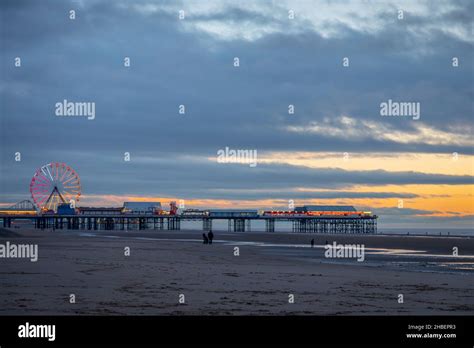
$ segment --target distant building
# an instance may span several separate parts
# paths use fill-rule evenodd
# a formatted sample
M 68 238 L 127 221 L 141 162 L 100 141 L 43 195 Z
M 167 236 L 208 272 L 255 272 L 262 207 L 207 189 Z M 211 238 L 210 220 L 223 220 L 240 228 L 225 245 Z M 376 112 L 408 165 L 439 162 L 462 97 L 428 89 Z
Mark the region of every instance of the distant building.
M 312 216 L 325 216 L 348 217 L 369 217 L 373 215 L 371 211 L 358 211 L 355 207 L 351 206 L 341 205 L 309 205 L 305 206 L 295 207 L 294 213 L 298 214 L 298 213 L 307 215 Z
M 91 215 L 95 216 L 99 215 L 112 215 L 121 214 L 123 208 L 118 207 L 118 208 L 95 207 L 81 207 L 79 208 L 78 209 L 78 213 L 81 215 Z
M 128 214 L 159 214 L 162 210 L 161 203 L 159 202 L 124 202 L 123 210 L 123 213 Z
M 356 212 L 357 210 L 353 206 L 337 205 L 304 205 L 306 206 L 295 207 L 294 211 L 305 212 Z
M 257 210 L 235 209 L 210 209 L 209 212 L 209 216 L 212 217 L 231 217 L 235 218 L 248 217 L 258 217 L 258 212 Z
M 63 204 L 59 204 L 57 208 L 57 214 L 60 215 L 75 215 L 76 212 L 74 208 L 71 208 L 71 205 L 68 203 L 61 203 Z
M 205 210 L 193 209 L 186 209 L 182 211 L 181 216 L 187 217 L 198 216 L 209 216 L 209 211 Z

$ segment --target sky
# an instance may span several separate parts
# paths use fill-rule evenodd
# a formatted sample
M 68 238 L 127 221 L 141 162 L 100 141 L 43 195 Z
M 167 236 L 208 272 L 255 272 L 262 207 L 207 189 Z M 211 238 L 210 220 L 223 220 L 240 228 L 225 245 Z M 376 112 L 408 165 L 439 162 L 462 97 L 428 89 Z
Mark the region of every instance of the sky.
M 30 197 L 29 183 L 36 170 L 46 163 L 65 162 L 78 173 L 83 191 L 78 206 L 120 206 L 130 200 L 184 201 L 186 208 L 250 208 L 287 210 L 290 199 L 296 206 L 307 204 L 353 205 L 362 210 L 370 210 L 379 216 L 379 227 L 474 228 L 474 156 L 473 152 L 474 70 L 473 1 L 384 1 L 380 0 L 334 1 L 153 1 L 149 0 L 15 1 L 1 1 L 0 64 L 0 204 L 5 207 Z M 57 117 L 55 104 L 63 101 L 95 103 L 95 117 Z M 390 101 L 419 104 L 420 116 L 381 116 L 381 103 Z M 218 152 L 225 149 L 257 151 L 257 164 L 220 162 Z M 186 113 L 179 113 L 182 104 Z M 128 56 L 130 65 L 123 64 Z

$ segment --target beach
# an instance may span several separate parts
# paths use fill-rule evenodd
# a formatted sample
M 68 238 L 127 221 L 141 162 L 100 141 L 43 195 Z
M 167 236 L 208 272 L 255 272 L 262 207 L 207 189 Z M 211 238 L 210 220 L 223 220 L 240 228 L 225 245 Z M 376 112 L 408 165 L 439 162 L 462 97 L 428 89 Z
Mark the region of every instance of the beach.
M 213 245 L 202 244 L 202 231 L 104 231 L 38 230 L 23 228 L 0 231 L 0 243 L 33 244 L 38 245 L 38 260 L 33 262 L 26 258 L 1 258 L 0 314 L 6 315 L 281 315 L 474 315 L 474 237 L 375 235 L 337 235 L 249 232 L 226 232 L 216 231 Z M 339 243 L 365 246 L 365 257 L 363 263 L 354 259 L 325 257 L 325 244 Z M 459 256 L 453 256 L 453 248 L 457 248 Z M 314 238 L 314 249 L 309 245 Z M 70 303 L 72 293 L 75 301 Z

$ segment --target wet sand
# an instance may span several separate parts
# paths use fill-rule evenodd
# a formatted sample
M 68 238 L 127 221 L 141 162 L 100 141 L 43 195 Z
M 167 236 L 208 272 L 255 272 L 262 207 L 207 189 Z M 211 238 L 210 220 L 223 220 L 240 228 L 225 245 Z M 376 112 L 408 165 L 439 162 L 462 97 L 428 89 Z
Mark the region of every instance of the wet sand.
M 25 259 L 0 259 L 0 315 L 89 314 L 197 315 L 378 315 L 382 314 L 397 315 L 474 315 L 474 237 L 444 237 L 324 235 L 284 233 L 216 232 L 214 245 L 203 245 L 201 239 L 202 231 L 54 231 L 39 231 L 21 228 L 10 232 L 0 231 L 0 244 L 7 242 L 21 244 L 35 243 L 39 245 L 39 259 L 36 263 Z M 334 242 L 346 244 L 364 244 L 366 251 L 364 263 L 346 259 L 328 259 L 324 257 L 324 244 Z M 458 247 L 460 256 L 452 257 L 452 247 Z M 69 303 L 69 294 L 76 294 L 76 304 Z M 124 256 L 124 247 L 130 247 L 131 256 Z M 185 304 L 179 304 L 179 294 L 184 294 Z M 311 249 L 308 243 L 314 237 L 316 247 Z M 398 294 L 403 294 L 404 303 L 398 303 Z M 239 247 L 240 256 L 234 256 L 235 246 Z M 290 293 L 294 295 L 294 304 L 288 301 Z

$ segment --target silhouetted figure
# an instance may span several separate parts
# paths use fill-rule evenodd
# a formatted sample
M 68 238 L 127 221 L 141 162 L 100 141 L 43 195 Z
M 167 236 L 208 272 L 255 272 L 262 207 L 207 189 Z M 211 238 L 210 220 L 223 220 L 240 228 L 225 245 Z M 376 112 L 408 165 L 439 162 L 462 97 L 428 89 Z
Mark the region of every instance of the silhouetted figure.
M 203 244 L 209 244 L 209 240 L 205 233 L 202 234 L 203 238 Z
M 315 247 L 314 246 L 314 239 L 312 239 L 310 243 L 311 243 L 311 248 Z
M 327 244 L 325 245 L 329 244 L 327 240 L 326 240 L 325 244 Z
M 212 241 L 214 237 L 214 235 L 212 231 L 209 231 L 208 235 L 209 243 L 210 244 L 212 244 Z

